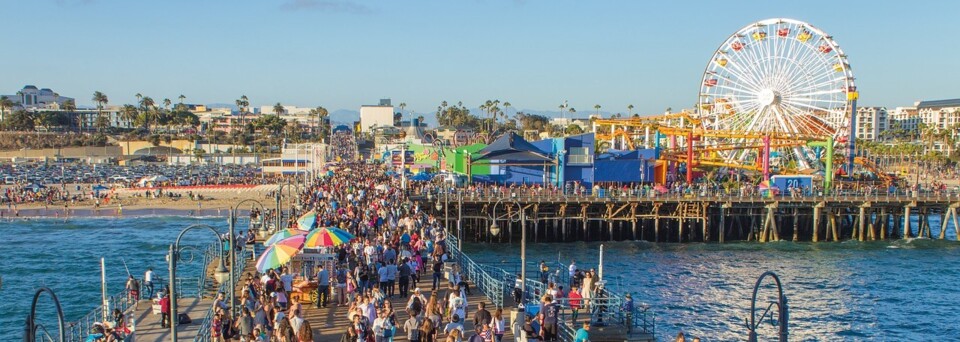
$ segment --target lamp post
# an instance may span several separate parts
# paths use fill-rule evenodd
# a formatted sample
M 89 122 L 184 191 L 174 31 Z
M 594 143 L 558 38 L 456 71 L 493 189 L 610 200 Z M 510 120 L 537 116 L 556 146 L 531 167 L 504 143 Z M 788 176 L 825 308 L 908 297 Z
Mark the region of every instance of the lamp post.
M 177 342 L 177 332 L 176 328 L 178 319 L 177 314 L 177 303 L 176 272 L 177 262 L 180 256 L 180 242 L 185 233 L 193 229 L 206 228 L 216 236 L 220 246 L 219 251 L 220 261 L 215 273 L 215 279 L 220 283 L 225 282 L 229 276 L 229 274 L 224 264 L 224 257 L 223 250 L 224 242 L 217 231 L 212 226 L 201 224 L 194 224 L 183 229 L 179 234 L 174 244 L 169 246 L 168 262 L 169 270 L 169 284 L 170 292 L 168 295 L 170 299 L 170 334 L 172 342 Z
M 236 204 L 231 210 L 230 209 L 228 222 L 229 226 L 229 243 L 230 249 L 229 253 L 230 271 L 229 284 L 230 292 L 228 296 L 230 303 L 230 313 L 232 317 L 236 317 L 237 314 L 235 298 L 236 282 L 236 253 L 237 245 L 235 228 L 237 217 L 237 212 L 242 204 L 249 202 L 259 205 L 261 210 L 265 211 L 264 205 L 255 199 L 246 199 Z
M 765 271 L 758 279 L 754 288 L 751 303 L 750 321 L 747 325 L 748 331 L 748 342 L 757 342 L 758 340 L 756 329 L 761 322 L 756 321 L 756 305 L 757 295 L 760 285 L 764 278 L 768 276 L 772 277 L 777 287 L 778 295 L 778 301 L 770 303 L 760 318 L 763 319 L 772 306 L 776 305 L 778 308 L 778 337 L 780 342 L 786 342 L 788 337 L 788 330 L 789 310 L 786 297 L 783 293 L 781 282 L 778 276 L 773 271 Z
M 281 216 L 280 214 L 282 209 L 281 204 L 281 199 L 283 188 L 284 187 L 283 183 L 278 182 L 278 187 L 277 191 L 275 195 L 276 206 L 275 221 L 275 230 L 278 231 L 281 229 Z
M 36 341 L 36 333 L 38 326 L 36 323 L 36 308 L 39 297 L 45 292 L 49 294 L 55 304 L 58 321 L 59 333 L 59 342 L 66 342 L 65 333 L 64 315 L 58 298 L 52 289 L 45 287 L 40 287 L 35 293 L 32 302 L 30 312 L 26 318 L 25 322 L 23 340 L 26 342 L 32 342 Z
M 511 222 L 515 222 L 520 221 L 521 225 L 521 272 L 520 276 L 521 280 L 521 304 L 522 306 L 526 298 L 526 222 L 525 211 L 521 204 L 515 201 L 511 203 L 511 205 L 515 204 L 519 209 L 519 214 L 517 220 L 507 215 L 507 219 Z M 493 222 L 489 229 L 490 234 L 495 236 L 499 235 L 501 229 L 497 223 L 496 206 L 504 201 L 501 199 L 496 202 L 492 208 L 493 214 Z

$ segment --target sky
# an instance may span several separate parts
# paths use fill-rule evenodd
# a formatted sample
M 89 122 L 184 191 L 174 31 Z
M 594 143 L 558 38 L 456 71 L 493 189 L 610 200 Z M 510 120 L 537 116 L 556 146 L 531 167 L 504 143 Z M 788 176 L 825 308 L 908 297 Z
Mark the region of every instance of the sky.
M 627 112 L 627 105 L 634 104 L 634 112 L 652 114 L 668 108 L 691 108 L 696 101 L 704 68 L 719 45 L 738 29 L 761 19 L 783 17 L 806 21 L 830 34 L 847 54 L 860 92 L 859 106 L 905 106 L 921 99 L 960 98 L 959 1 L 695 1 L 375 0 L 175 0 L 151 1 L 93 0 L 36 0 L 3 2 L 3 51 L 0 55 L 0 94 L 13 94 L 27 84 L 46 87 L 87 106 L 94 91 L 107 93 L 111 104 L 134 103 L 137 92 L 160 100 L 184 95 L 189 103 L 229 103 L 246 94 L 252 105 L 286 105 L 356 110 L 381 98 L 391 98 L 394 104 L 407 103 L 407 109 L 430 117 L 443 100 L 473 108 L 489 98 L 512 102 L 514 110 L 555 110 L 565 100 L 580 112 L 589 112 L 598 103 L 604 112 Z

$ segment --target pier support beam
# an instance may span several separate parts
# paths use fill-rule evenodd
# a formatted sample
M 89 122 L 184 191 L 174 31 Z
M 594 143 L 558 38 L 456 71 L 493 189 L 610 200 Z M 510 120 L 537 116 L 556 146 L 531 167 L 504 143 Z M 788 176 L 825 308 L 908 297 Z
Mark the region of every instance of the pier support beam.
M 812 226 L 812 242 L 819 242 L 819 234 L 821 215 L 821 211 L 824 205 L 824 202 L 820 202 L 815 204 L 813 208 Z
M 869 207 L 871 203 L 867 202 L 859 206 L 858 227 L 858 232 L 857 237 L 859 241 L 865 241 L 867 218 L 866 212 Z
M 778 207 L 778 203 L 774 202 L 766 206 L 766 218 L 765 218 L 759 241 L 762 242 L 774 241 L 779 240 L 778 227 L 777 229 L 776 217 L 775 213 Z
M 911 230 L 910 221 L 912 205 L 908 205 L 904 207 L 903 224 L 903 233 L 902 238 L 907 239 L 911 237 Z

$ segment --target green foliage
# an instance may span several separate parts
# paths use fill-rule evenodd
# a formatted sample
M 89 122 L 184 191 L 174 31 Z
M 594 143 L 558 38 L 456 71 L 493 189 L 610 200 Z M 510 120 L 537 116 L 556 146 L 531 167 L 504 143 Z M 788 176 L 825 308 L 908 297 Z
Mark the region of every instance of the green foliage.
M 253 127 L 258 130 L 265 130 L 275 135 L 279 135 L 287 124 L 286 120 L 281 118 L 276 115 L 264 115 L 252 121 Z
M 28 112 L 21 110 L 17 110 L 5 116 L 4 121 L 1 123 L 4 130 L 13 131 L 33 131 L 35 127 L 34 118 Z
M 574 124 L 570 124 L 565 128 L 565 133 L 568 135 L 576 135 L 581 134 L 583 133 L 583 129 L 578 125 Z

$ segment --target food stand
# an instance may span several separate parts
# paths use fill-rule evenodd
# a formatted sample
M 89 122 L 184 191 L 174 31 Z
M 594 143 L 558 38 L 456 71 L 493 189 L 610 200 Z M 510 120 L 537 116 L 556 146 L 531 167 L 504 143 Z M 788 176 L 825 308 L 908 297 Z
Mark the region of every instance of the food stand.
M 323 266 L 329 271 L 331 281 L 334 277 L 334 267 L 336 263 L 336 255 L 332 253 L 323 253 L 321 249 L 304 248 L 303 252 L 293 257 L 290 263 L 290 269 L 291 273 L 296 275 L 293 286 L 293 290 L 290 295 L 291 299 L 295 298 L 302 302 L 315 302 L 318 285 L 317 281 L 314 279 L 319 267 Z

